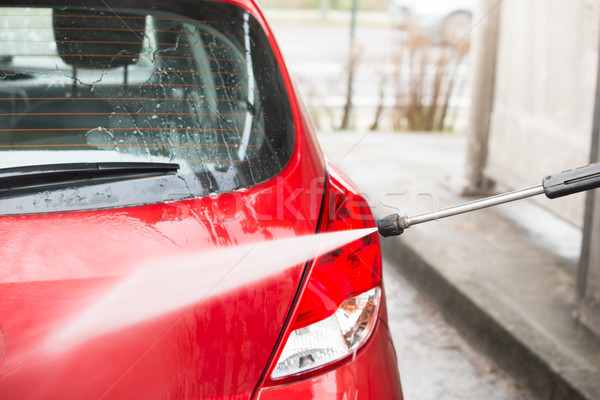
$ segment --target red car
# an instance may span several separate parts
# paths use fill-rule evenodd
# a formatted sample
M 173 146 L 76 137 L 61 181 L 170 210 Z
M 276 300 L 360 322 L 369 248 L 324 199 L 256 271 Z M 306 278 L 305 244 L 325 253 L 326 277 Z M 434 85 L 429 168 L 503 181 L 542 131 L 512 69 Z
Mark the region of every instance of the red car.
M 343 174 L 325 160 L 266 21 L 252 0 L 203 1 L 79 0 L 2 0 L 0 30 L 0 362 L 0 399 L 402 399 L 397 361 L 388 328 L 377 233 L 359 234 L 348 244 L 339 243 L 316 254 L 313 248 L 336 232 L 375 227 L 367 202 Z

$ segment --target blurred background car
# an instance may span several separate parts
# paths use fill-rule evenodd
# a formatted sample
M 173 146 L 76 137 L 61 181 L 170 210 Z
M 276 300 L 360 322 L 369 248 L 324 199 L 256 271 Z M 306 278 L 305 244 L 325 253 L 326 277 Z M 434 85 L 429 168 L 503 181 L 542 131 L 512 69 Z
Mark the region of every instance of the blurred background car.
M 450 44 L 455 42 L 466 35 L 470 28 L 474 4 L 474 0 L 450 0 L 446 1 L 434 0 L 393 0 L 390 6 L 390 12 L 393 25 L 401 29 L 416 30 L 422 35 L 429 38 L 435 42 L 441 44 Z

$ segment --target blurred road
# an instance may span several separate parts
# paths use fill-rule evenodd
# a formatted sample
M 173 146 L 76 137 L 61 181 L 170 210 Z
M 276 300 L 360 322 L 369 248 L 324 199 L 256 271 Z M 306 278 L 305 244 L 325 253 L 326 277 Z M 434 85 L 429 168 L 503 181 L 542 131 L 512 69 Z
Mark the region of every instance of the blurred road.
M 331 102 L 332 95 L 344 99 L 346 82 L 344 78 L 349 50 L 349 27 L 342 25 L 330 25 L 312 24 L 308 26 L 291 24 L 276 26 L 276 35 L 292 74 L 297 79 L 302 83 L 303 94 L 311 97 L 323 97 Z M 369 29 L 358 29 L 356 45 L 360 52 L 360 65 L 355 84 L 358 90 L 357 102 L 369 105 L 376 104 L 379 90 L 378 75 L 377 69 L 390 73 L 393 69 L 388 56 L 392 52 L 394 36 L 398 37 L 400 33 L 386 27 L 369 27 Z
M 520 384 L 496 366 L 494 362 L 478 353 L 458 334 L 454 328 L 447 324 L 437 311 L 429 305 L 389 262 L 384 259 L 384 277 L 388 306 L 389 322 L 397 354 L 405 400 L 536 400 Z

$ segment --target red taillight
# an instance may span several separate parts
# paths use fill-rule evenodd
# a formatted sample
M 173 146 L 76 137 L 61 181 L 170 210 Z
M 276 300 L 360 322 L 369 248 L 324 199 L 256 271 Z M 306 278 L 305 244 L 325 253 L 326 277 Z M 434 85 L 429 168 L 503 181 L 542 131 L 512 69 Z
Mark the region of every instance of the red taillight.
M 283 383 L 336 364 L 358 350 L 367 340 L 376 322 L 381 291 L 381 260 L 378 236 L 376 232 L 316 258 L 311 265 L 308 280 L 295 315 L 291 320 L 291 326 L 286 328 L 286 334 L 275 355 L 275 363 L 268 370 L 268 385 Z M 320 232 L 331 232 L 375 227 L 375 222 L 366 201 L 334 170 L 328 180 Z
M 381 279 L 381 263 L 378 233 L 374 233 L 319 257 L 315 261 L 310 279 L 302 300 L 300 311 L 294 325 L 294 329 L 298 329 L 327 318 L 334 313 L 344 301 L 380 285 Z M 375 227 L 375 223 L 367 203 L 361 196 L 346 189 L 335 181 L 330 183 L 327 199 L 327 216 L 322 222 L 322 232 L 328 232 Z

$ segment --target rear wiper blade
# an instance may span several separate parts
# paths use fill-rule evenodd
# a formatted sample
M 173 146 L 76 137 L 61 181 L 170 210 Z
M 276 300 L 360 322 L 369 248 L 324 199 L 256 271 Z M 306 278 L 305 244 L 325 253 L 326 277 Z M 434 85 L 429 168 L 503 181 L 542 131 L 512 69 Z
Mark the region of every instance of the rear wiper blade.
M 0 168 L 0 190 L 4 190 L 46 184 L 103 178 L 135 176 L 153 176 L 177 172 L 181 165 L 174 163 L 136 162 L 98 162 L 96 163 L 72 163 L 37 165 L 6 168 Z

